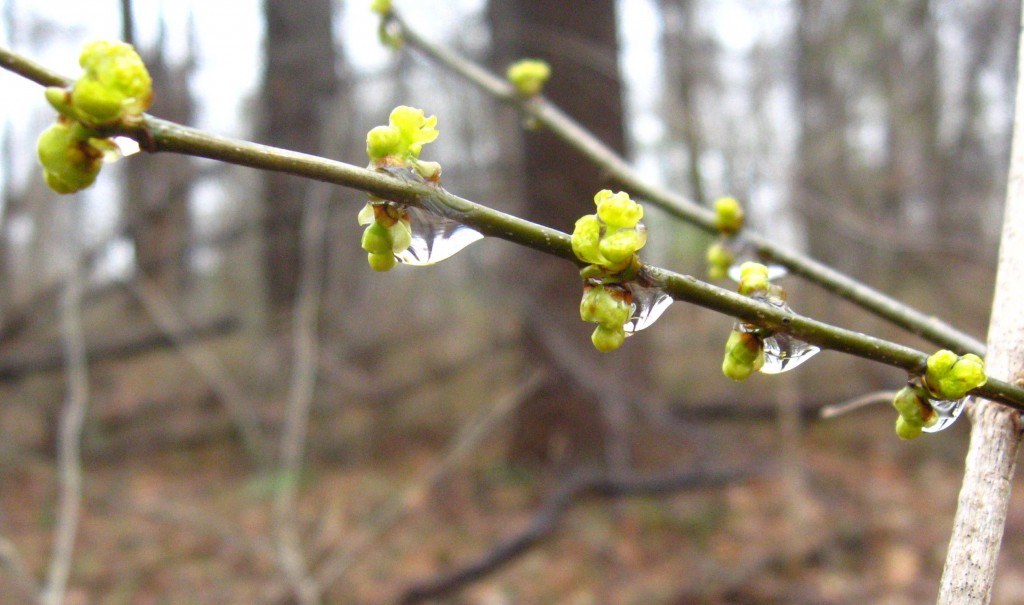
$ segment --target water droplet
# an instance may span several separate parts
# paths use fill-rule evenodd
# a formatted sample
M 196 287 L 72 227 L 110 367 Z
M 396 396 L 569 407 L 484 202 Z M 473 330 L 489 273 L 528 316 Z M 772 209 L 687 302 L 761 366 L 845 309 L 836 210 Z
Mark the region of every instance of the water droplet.
M 819 347 L 810 344 L 784 333 L 778 333 L 763 339 L 764 364 L 759 371 L 766 374 L 776 374 L 788 371 L 802 364 L 820 351 Z
M 127 157 L 140 152 L 140 146 L 138 142 L 131 138 L 123 136 L 117 136 L 112 139 L 115 145 L 116 145 L 121 157 Z
M 967 397 L 956 400 L 937 400 L 929 399 L 929 402 L 939 417 L 936 424 L 922 429 L 925 432 L 933 433 L 943 430 L 953 424 L 964 409 Z
M 629 283 L 628 286 L 633 298 L 633 311 L 630 318 L 624 326 L 627 336 L 646 328 L 654 323 L 674 301 L 670 295 L 658 288 L 650 288 L 634 283 Z
M 419 208 L 410 206 L 404 208 L 409 218 L 411 234 L 411 244 L 406 250 L 396 253 L 396 258 L 404 264 L 420 266 L 433 264 L 449 258 L 471 244 L 483 238 L 482 234 L 474 229 L 450 219 L 444 218 Z

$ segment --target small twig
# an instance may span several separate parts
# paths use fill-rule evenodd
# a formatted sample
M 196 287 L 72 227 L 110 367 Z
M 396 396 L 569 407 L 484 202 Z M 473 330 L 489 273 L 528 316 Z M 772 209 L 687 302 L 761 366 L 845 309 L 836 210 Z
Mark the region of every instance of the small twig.
M 886 403 L 891 403 L 897 392 L 886 390 L 884 391 L 877 391 L 858 396 L 842 402 L 826 405 L 821 408 L 819 412 L 819 417 L 823 419 L 829 419 L 855 411 L 868 406 Z
M 191 365 L 202 376 L 224 404 L 236 425 L 246 451 L 257 465 L 263 466 L 269 461 L 269 447 L 261 429 L 255 412 L 247 397 L 215 354 L 202 345 L 181 340 L 178 335 L 189 333 L 190 327 L 159 290 L 142 276 L 125 284 L 164 334 Z
M 281 438 L 281 458 L 279 468 L 282 484 L 274 499 L 274 513 L 279 561 L 300 603 L 307 605 L 318 604 L 321 599 L 319 583 L 311 576 L 302 548 L 297 524 L 296 501 L 311 407 L 315 390 L 318 362 L 317 317 L 324 272 L 324 242 L 330 205 L 329 201 L 330 189 L 323 184 L 316 184 L 309 192 L 302 222 L 302 267 L 294 309 L 293 341 L 294 360 L 284 427 Z
M 80 300 L 83 278 L 80 270 L 77 243 L 74 243 L 72 267 L 61 305 L 62 335 L 67 363 L 66 371 L 67 391 L 60 421 L 58 448 L 58 474 L 60 487 L 53 552 L 45 585 L 40 598 L 42 605 L 60 605 L 64 598 L 72 563 L 72 558 L 79 520 L 82 495 L 82 480 L 80 446 L 88 399 L 88 369 L 84 337 L 80 313 Z
M 756 474 L 750 470 L 690 471 L 655 477 L 612 477 L 601 473 L 580 475 L 566 482 L 547 501 L 527 528 L 511 538 L 501 543 L 475 561 L 446 574 L 414 584 L 406 590 L 397 601 L 403 605 L 408 605 L 451 594 L 507 565 L 527 552 L 552 534 L 562 516 L 575 504 L 587 498 L 596 497 L 604 498 L 623 496 L 659 496 L 686 490 L 727 485 Z
M 536 370 L 518 385 L 515 390 L 496 400 L 494 405 L 480 412 L 460 430 L 443 456 L 417 481 L 407 487 L 401 495 L 384 506 L 375 524 L 358 539 L 350 540 L 344 549 L 338 551 L 322 564 L 317 574 L 321 586 L 327 587 L 334 582 L 370 549 L 393 527 L 415 509 L 441 480 L 492 431 L 523 401 L 531 395 L 544 381 L 544 371 Z

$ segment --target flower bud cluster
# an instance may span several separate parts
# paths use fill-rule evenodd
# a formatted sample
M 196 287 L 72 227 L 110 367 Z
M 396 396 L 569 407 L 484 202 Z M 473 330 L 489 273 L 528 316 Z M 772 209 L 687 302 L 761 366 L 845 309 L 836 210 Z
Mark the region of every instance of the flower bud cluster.
M 506 77 L 520 95 L 524 97 L 531 97 L 540 93 L 544 85 L 551 75 L 551 69 L 548 63 L 542 60 L 524 59 L 514 63 L 507 69 Z
M 422 161 L 418 159 L 424 145 L 434 141 L 439 135 L 436 116 L 425 117 L 423 110 L 405 106 L 398 106 L 390 113 L 388 126 L 377 126 L 367 133 L 367 152 L 370 162 L 369 167 L 391 174 L 435 184 L 440 181 L 441 167 L 437 162 Z M 369 265 L 376 271 L 388 271 L 398 262 L 395 255 L 407 249 L 413 240 L 408 212 L 402 204 L 373 197 L 358 215 L 359 225 L 366 225 L 361 242 L 363 249 L 367 251 Z
M 723 375 L 733 380 L 742 381 L 747 379 L 756 371 L 761 369 L 765 361 L 764 340 L 773 335 L 770 331 L 748 323 L 736 322 L 727 340 L 722 366 Z M 768 281 L 768 268 L 764 265 L 753 262 L 747 262 L 740 266 L 740 279 L 738 290 L 743 295 L 769 302 L 778 306 L 785 306 L 785 291 L 779 286 Z
M 595 195 L 596 213 L 581 217 L 576 223 L 571 239 L 572 249 L 579 260 L 590 264 L 580 272 L 586 280 L 581 307 L 581 318 L 585 321 L 599 324 L 592 335 L 592 342 L 599 351 L 606 352 L 619 348 L 623 344 L 626 334 L 625 326 L 632 316 L 635 306 L 629 282 L 635 278 L 640 267 L 638 252 L 646 243 L 646 228 L 641 222 L 644 209 L 624 192 L 613 193 L 609 190 L 602 190 Z
M 584 293 L 580 307 L 580 315 L 584 321 L 598 324 L 591 337 L 594 347 L 601 352 L 608 352 L 619 348 L 624 342 L 626 335 L 624 326 L 629 320 L 633 311 L 633 299 L 631 291 L 623 284 L 602 284 L 598 282 L 585 284 Z
M 940 350 L 928 358 L 924 376 L 920 379 L 914 379 L 896 394 L 893 405 L 899 414 L 894 428 L 901 439 L 913 439 L 940 421 L 940 414 L 936 409 L 959 409 L 962 405 L 949 405 L 963 399 L 972 390 L 983 385 L 987 382 L 983 360 L 973 353 L 960 356 L 950 350 Z
M 122 125 L 135 125 L 152 101 L 152 82 L 144 63 L 132 47 L 122 42 L 98 41 L 86 44 L 78 61 L 85 72 L 70 88 L 49 87 L 45 92 L 46 99 L 60 114 L 56 123 L 43 132 L 37 142 L 37 150 L 47 184 L 55 191 L 63 194 L 76 192 L 93 184 L 100 169 L 102 159 L 115 149 L 114 144 L 99 133 L 101 129 Z
M 710 279 L 723 279 L 728 275 L 728 271 L 735 261 L 735 254 L 731 248 L 732 241 L 737 233 L 742 229 L 745 219 L 745 214 L 740 203 L 734 197 L 720 197 L 713 204 L 715 213 L 714 224 L 720 235 L 718 240 L 709 247 L 706 254 L 706 259 L 708 266 L 708 275 Z

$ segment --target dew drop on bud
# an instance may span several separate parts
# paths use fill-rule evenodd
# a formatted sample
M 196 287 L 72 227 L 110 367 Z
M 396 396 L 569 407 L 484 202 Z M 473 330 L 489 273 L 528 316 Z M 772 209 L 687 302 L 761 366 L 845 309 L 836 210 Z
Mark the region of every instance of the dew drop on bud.
M 417 266 L 430 265 L 451 257 L 469 245 L 483 238 L 481 233 L 456 221 L 438 216 L 420 208 L 410 206 L 403 208 L 408 215 L 411 234 L 411 244 L 406 250 L 395 254 L 400 263 Z
M 934 425 L 921 428 L 925 432 L 933 433 L 943 430 L 953 424 L 964 409 L 967 397 L 956 400 L 939 400 L 929 399 L 929 402 L 939 418 Z
M 633 299 L 632 305 L 633 309 L 631 316 L 624 326 L 625 331 L 627 336 L 646 328 L 654 323 L 674 301 L 672 297 L 661 289 L 642 286 L 636 283 L 628 283 Z

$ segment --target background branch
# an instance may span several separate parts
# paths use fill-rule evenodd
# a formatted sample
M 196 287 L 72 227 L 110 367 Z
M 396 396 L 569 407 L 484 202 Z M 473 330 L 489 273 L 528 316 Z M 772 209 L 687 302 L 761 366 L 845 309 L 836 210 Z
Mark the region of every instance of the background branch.
M 426 56 L 457 73 L 496 99 L 516 107 L 526 115 L 571 145 L 606 172 L 612 180 L 633 194 L 644 199 L 675 217 L 694 225 L 711 234 L 717 234 L 713 212 L 672 191 L 652 184 L 635 170 L 618 154 L 562 110 L 541 96 L 525 98 L 517 94 L 511 84 L 445 47 L 423 37 L 394 11 L 390 19 L 400 25 L 403 39 Z M 743 240 L 752 245 L 763 260 L 775 262 L 785 266 L 792 272 L 892 323 L 939 345 L 961 353 L 968 352 L 984 355 L 985 344 L 931 315 L 925 314 L 826 265 L 806 256 L 779 246 L 748 228 L 741 233 Z
M 475 561 L 453 571 L 413 585 L 406 590 L 398 602 L 407 605 L 450 594 L 496 571 L 520 557 L 552 534 L 563 515 L 575 504 L 587 498 L 605 498 L 623 496 L 659 496 L 691 489 L 718 487 L 751 477 L 757 473 L 751 470 L 697 471 L 688 470 L 680 473 L 651 477 L 615 477 L 600 473 L 584 473 L 568 480 L 551 496 L 537 513 L 527 528 L 499 545 Z

